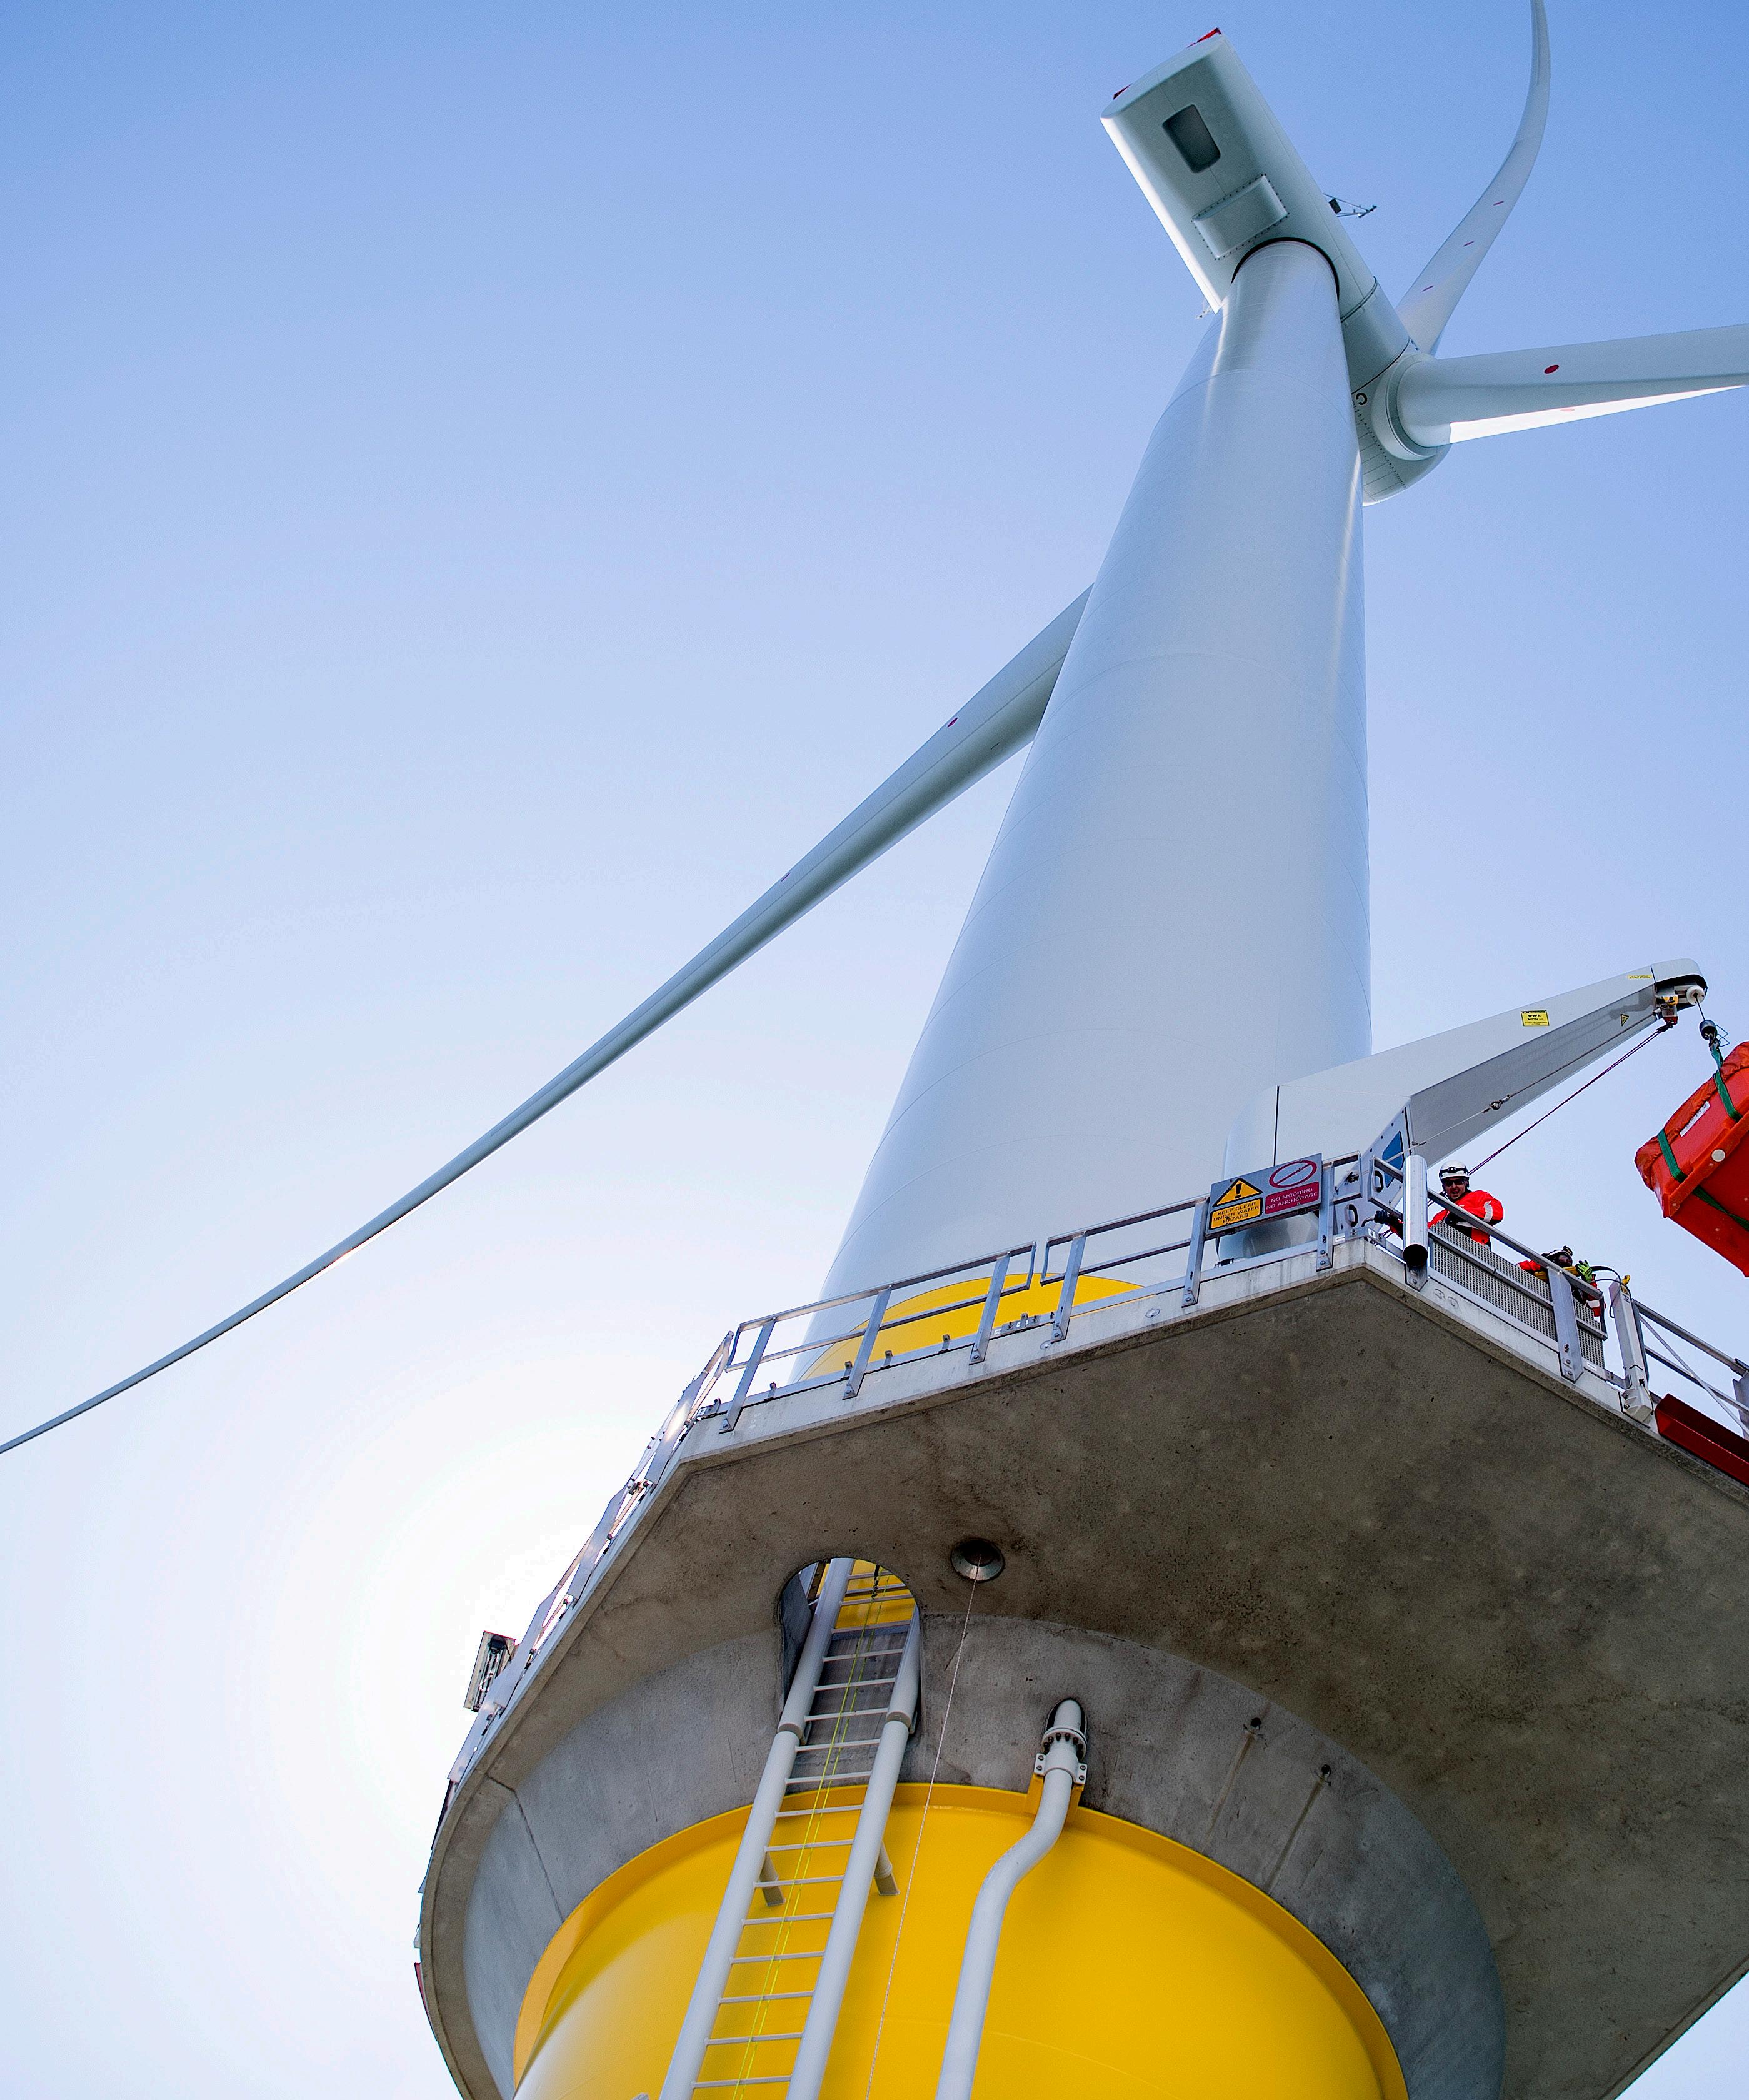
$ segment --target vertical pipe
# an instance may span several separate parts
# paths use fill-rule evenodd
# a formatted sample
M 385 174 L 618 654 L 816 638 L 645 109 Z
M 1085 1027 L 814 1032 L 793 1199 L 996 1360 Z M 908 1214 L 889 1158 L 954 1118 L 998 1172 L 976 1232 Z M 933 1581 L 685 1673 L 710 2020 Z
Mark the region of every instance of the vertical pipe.
M 1629 1418 L 1645 1426 L 1655 1419 L 1655 1408 L 1650 1392 L 1648 1370 L 1637 1311 L 1623 1281 L 1617 1281 L 1610 1290 L 1610 1307 L 1624 1378 L 1622 1410 Z
M 772 1745 L 658 2100 L 689 2100 L 698 2080 L 736 1951 L 764 1863 L 773 1830 L 854 1563 L 846 1557 L 830 1563 Z
M 786 2093 L 787 2100 L 817 2100 L 826 2068 L 846 1985 L 870 1889 L 882 1860 L 885 1829 L 893 1792 L 916 1711 L 919 1683 L 920 1616 L 914 1612 L 855 1831 Z
M 1408 1282 L 1416 1289 L 1422 1288 L 1429 1262 L 1427 1169 L 1425 1158 L 1412 1148 L 1406 1156 L 1404 1169 L 1403 1235 L 1404 1265 Z
M 1082 1708 L 1073 1698 L 1060 1701 L 1044 1739 L 1041 1764 L 1044 1780 L 1032 1830 L 993 1865 L 980 1890 L 968 1930 L 935 2100 L 970 2100 L 1004 1917 L 1013 1892 L 1024 1876 L 1052 1849 L 1062 1829 L 1084 1755 Z

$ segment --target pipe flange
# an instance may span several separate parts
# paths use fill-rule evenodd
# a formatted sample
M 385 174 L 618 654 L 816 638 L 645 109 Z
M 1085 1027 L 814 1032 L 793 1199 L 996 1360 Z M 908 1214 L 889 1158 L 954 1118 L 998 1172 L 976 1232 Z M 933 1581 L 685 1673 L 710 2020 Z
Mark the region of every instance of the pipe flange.
M 1034 1763 L 1034 1776 L 1042 1776 L 1046 1771 L 1048 1754 L 1055 1745 L 1063 1743 L 1071 1745 L 1075 1754 L 1075 1784 L 1084 1786 L 1087 1775 L 1087 1740 L 1083 1732 L 1064 1726 L 1054 1726 L 1045 1732 Z

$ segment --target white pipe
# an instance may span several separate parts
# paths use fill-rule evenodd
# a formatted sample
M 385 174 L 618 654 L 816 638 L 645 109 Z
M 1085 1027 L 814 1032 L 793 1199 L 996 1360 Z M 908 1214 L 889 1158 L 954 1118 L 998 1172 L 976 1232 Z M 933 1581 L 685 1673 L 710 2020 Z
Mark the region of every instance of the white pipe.
M 1077 1701 L 1060 1701 L 1043 1740 L 1042 1793 L 1032 1830 L 993 1865 L 980 1889 L 969 1925 L 936 2100 L 970 2100 L 1004 1917 L 1013 1892 L 1024 1876 L 1052 1849 L 1061 1831 L 1085 1752 L 1082 1709 Z
M 892 1798 L 917 1710 L 919 1682 L 920 1619 L 914 1612 L 879 1738 L 798 2051 L 786 2089 L 786 2100 L 817 2100 L 826 2071 L 844 1992 L 872 1883 L 883 1857 L 883 1840 Z
M 1425 1156 L 1412 1148 L 1405 1162 L 1403 1240 L 1404 1266 L 1409 1282 L 1417 1289 L 1422 1285 L 1429 1263 L 1427 1167 Z
M 783 1800 L 854 1563 L 846 1557 L 830 1563 L 785 1704 L 667 2071 L 658 2100 L 689 2100 L 698 2080 L 744 1926 Z

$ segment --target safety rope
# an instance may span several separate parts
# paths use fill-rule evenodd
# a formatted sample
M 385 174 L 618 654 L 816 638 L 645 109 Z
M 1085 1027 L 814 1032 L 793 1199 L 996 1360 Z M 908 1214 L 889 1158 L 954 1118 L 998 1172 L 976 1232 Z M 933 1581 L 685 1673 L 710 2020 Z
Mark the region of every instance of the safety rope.
M 971 1617 L 980 1585 L 971 1584 L 945 1701 L 935 1754 L 920 1814 L 915 1842 L 908 1873 L 871 2053 L 864 2100 L 870 2100 L 904 1930 L 910 1897 L 915 1883 L 928 1812 L 935 1789 Z

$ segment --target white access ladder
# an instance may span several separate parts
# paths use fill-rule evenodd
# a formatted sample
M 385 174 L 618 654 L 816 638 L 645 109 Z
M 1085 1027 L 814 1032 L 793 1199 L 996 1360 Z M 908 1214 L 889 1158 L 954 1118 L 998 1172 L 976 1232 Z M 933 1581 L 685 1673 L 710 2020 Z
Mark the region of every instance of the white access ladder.
M 828 1563 L 814 1603 L 813 1617 L 659 2100 L 692 2100 L 692 2095 L 782 2091 L 786 2100 L 817 2100 L 849 1970 L 870 1890 L 897 1893 L 883 1842 L 888 1812 L 918 1705 L 919 1624 L 914 1601 L 899 1581 L 865 1561 Z

